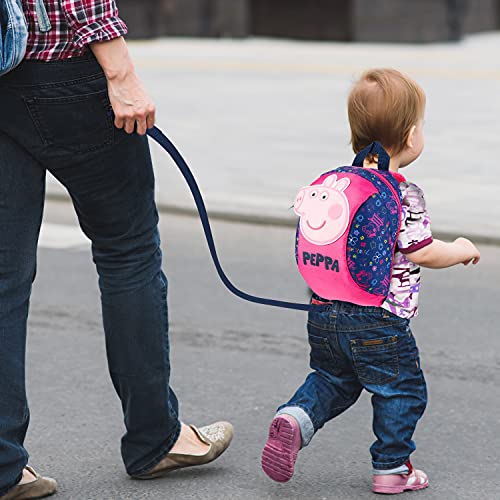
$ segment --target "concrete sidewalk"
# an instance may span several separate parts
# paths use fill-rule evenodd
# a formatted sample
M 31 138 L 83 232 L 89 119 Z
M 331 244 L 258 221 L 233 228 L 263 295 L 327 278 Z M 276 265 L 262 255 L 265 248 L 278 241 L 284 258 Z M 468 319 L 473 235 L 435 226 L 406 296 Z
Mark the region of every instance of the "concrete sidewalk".
M 239 41 L 224 40 L 170 39 L 131 43 L 132 53 L 140 73 L 158 106 L 158 123 L 180 149 L 195 173 L 211 214 L 234 220 L 246 220 L 288 224 L 297 221 L 290 207 L 297 191 L 323 171 L 351 162 L 353 154 L 349 146 L 346 100 L 351 82 L 367 67 L 391 66 L 409 73 L 421 83 L 427 93 L 426 148 L 422 158 L 402 173 L 425 189 L 436 233 L 450 235 L 466 234 L 484 241 L 500 242 L 500 204 L 497 200 L 500 186 L 500 169 L 497 165 L 500 130 L 500 33 L 473 36 L 458 44 L 412 45 L 386 45 L 296 42 L 260 39 Z M 193 212 L 194 205 L 181 177 L 165 153 L 154 146 L 153 151 L 157 176 L 158 202 L 163 209 Z M 51 179 L 48 193 L 58 195 L 63 190 Z

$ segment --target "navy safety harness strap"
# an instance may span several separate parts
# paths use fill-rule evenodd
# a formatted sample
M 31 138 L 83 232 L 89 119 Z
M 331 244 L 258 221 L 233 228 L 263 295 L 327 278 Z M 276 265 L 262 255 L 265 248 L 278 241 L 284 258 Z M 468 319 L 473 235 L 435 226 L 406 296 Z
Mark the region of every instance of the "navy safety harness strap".
M 153 139 L 168 153 L 181 172 L 188 185 L 194 199 L 201 221 L 212 259 L 218 274 L 221 280 L 228 289 L 234 294 L 244 300 L 255 303 L 289 309 L 304 311 L 312 311 L 319 312 L 324 311 L 326 307 L 322 305 L 296 303 L 264 298 L 248 294 L 234 286 L 224 272 L 218 257 L 207 212 L 205 206 L 204 201 L 194 176 L 186 162 L 180 153 L 174 145 L 159 128 L 153 127 L 146 132 Z

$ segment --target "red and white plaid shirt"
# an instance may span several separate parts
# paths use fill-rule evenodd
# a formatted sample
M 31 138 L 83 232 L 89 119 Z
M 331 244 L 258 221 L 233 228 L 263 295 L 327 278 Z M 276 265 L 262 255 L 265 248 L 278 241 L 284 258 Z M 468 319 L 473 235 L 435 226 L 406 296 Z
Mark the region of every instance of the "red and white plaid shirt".
M 127 33 L 127 28 L 125 24 L 118 16 L 118 10 L 114 0 L 44 0 L 45 7 L 52 26 L 51 30 L 45 33 L 40 31 L 35 10 L 35 0 L 22 0 L 25 14 L 28 22 L 29 36 L 26 55 L 26 59 L 46 61 L 65 59 L 79 56 L 84 53 L 88 44 L 97 41 L 105 41 L 120 37 Z

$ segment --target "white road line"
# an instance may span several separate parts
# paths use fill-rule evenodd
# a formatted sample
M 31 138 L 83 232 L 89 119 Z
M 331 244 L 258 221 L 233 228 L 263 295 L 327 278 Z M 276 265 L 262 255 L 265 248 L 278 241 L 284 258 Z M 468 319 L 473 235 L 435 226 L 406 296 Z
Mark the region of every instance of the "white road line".
M 41 228 L 39 242 L 40 247 L 56 249 L 63 249 L 81 247 L 87 247 L 90 245 L 90 241 L 83 233 L 79 227 L 67 225 L 48 223 L 43 223 Z

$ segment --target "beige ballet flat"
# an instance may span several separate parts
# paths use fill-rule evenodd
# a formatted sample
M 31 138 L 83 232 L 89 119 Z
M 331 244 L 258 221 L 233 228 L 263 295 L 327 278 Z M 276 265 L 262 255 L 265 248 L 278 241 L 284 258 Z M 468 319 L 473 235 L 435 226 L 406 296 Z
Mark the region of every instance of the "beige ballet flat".
M 185 454 L 169 453 L 154 467 L 149 471 L 143 474 L 131 477 L 135 479 L 153 479 L 162 477 L 172 471 L 186 467 L 203 465 L 212 462 L 222 455 L 229 446 L 232 440 L 234 434 L 232 425 L 227 422 L 217 422 L 208 426 L 199 429 L 192 425 L 190 427 L 201 441 L 210 446 L 208 451 L 203 455 L 189 455 Z
M 31 500 L 44 498 L 54 494 L 57 490 L 57 484 L 54 479 L 40 476 L 34 469 L 27 465 L 25 469 L 29 471 L 36 479 L 31 482 L 17 485 L 7 492 L 8 493 L 0 497 L 0 500 Z

